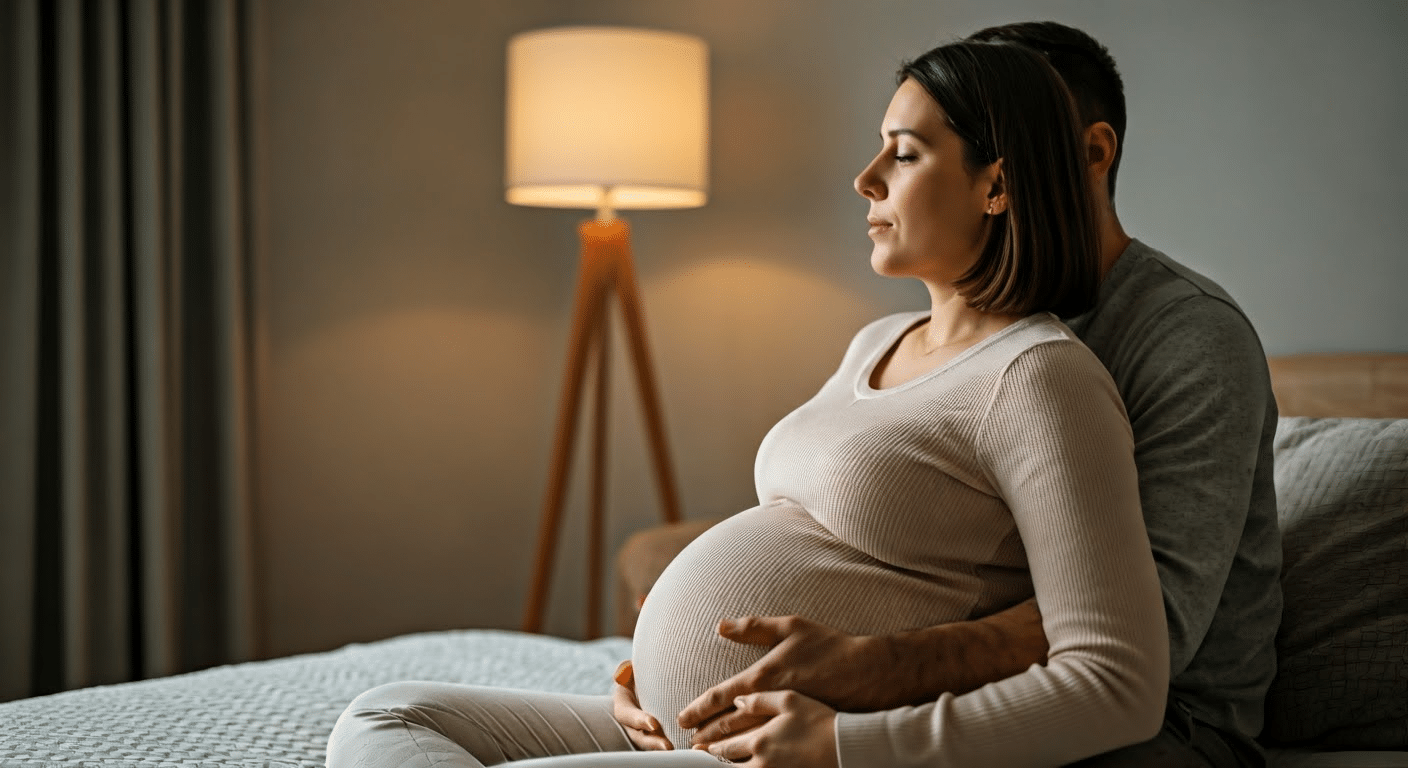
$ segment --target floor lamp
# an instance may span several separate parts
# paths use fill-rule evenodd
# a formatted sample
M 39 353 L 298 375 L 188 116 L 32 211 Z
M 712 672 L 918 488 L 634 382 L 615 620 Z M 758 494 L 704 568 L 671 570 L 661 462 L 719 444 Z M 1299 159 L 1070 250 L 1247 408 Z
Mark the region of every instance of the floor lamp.
M 617 27 L 566 27 L 526 32 L 513 37 L 508 45 L 506 153 L 507 201 L 520 205 L 597 210 L 596 218 L 580 223 L 581 256 L 570 340 L 549 477 L 540 522 L 538 544 L 523 626 L 525 631 L 541 632 L 551 582 L 585 379 L 590 364 L 594 375 L 587 547 L 587 637 L 599 637 L 602 587 L 610 299 L 619 298 L 665 522 L 679 521 L 680 511 L 631 254 L 628 225 L 615 217 L 615 210 L 699 207 L 707 198 L 707 49 L 700 38 L 677 33 Z

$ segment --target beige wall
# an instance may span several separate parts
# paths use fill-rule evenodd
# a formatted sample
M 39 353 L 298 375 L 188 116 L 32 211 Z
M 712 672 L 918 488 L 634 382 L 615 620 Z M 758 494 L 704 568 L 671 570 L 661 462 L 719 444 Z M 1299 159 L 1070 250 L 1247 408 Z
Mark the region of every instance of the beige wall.
M 514 208 L 501 200 L 504 43 L 516 31 L 571 22 L 653 26 L 701 34 L 711 46 L 713 85 L 712 196 L 705 209 L 629 215 L 686 515 L 732 512 L 752 503 L 752 452 L 770 424 L 816 390 L 857 326 L 878 314 L 923 305 L 916 287 L 877 279 L 868 269 L 863 205 L 849 182 L 877 145 L 875 134 L 899 59 L 986 24 L 1047 15 L 1088 29 L 1112 47 L 1131 93 L 1131 134 L 1119 201 L 1130 231 L 1220 279 L 1247 306 L 1270 352 L 1376 348 L 1406 351 L 1404 225 L 1392 210 L 1407 197 L 1408 155 L 1392 134 L 1408 112 L 1399 78 L 1408 28 L 1402 3 L 1282 3 L 1274 19 L 1252 1 L 1214 4 L 742 0 L 519 1 L 277 0 L 264 11 L 266 242 L 268 262 L 261 301 L 269 351 L 261 404 L 259 548 L 265 656 L 314 650 L 421 629 L 518 626 L 529 571 L 565 347 L 575 258 L 575 212 Z M 617 366 L 610 505 L 612 546 L 656 515 L 630 378 Z M 548 630 L 570 636 L 580 631 L 581 509 L 571 505 Z

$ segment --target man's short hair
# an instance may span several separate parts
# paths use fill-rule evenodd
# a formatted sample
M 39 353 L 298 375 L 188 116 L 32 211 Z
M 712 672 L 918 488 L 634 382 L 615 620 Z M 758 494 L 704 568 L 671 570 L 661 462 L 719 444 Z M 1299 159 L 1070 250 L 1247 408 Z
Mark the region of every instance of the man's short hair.
M 1108 194 L 1113 200 L 1117 172 L 1123 151 L 1126 122 L 1126 109 L 1122 79 L 1107 48 L 1083 31 L 1052 21 L 1014 23 L 986 28 L 967 36 L 969 40 L 987 42 L 1006 42 L 1022 45 L 1042 53 L 1061 76 L 1074 98 L 1084 128 L 1098 122 L 1106 122 L 1112 127 L 1117 139 L 1116 151 L 1108 173 Z

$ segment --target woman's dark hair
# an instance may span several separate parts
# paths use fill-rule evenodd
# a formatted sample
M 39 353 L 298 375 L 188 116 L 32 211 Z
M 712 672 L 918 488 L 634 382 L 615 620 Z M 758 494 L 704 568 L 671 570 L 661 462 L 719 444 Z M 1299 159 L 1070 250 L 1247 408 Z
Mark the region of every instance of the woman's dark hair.
M 1083 128 L 1098 122 L 1108 122 L 1116 136 L 1116 150 L 1107 177 L 1107 195 L 1113 200 L 1117 173 L 1124 145 L 1126 125 L 1126 105 L 1122 80 L 1114 60 L 1105 46 L 1083 31 L 1054 21 L 1022 22 L 986 28 L 966 37 L 968 41 L 987 42 L 1007 42 L 1025 46 L 1041 53 L 1062 78 L 1075 99 Z
M 1099 260 L 1096 222 L 1075 108 L 1063 81 L 1039 53 L 1017 45 L 963 41 L 940 46 L 903 65 L 897 74 L 898 84 L 912 78 L 935 100 L 948 125 L 963 141 L 966 170 L 976 173 L 1001 159 L 1007 210 L 992 217 L 992 228 L 976 263 L 955 284 L 971 307 L 986 312 L 1024 314 L 1045 310 L 1064 317 L 1079 315 L 1094 306 L 1099 280 Z

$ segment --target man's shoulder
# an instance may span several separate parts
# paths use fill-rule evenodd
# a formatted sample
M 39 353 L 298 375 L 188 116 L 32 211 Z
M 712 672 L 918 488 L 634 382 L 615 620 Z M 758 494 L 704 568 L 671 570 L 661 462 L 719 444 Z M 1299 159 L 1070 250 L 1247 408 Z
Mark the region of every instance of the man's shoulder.
M 1214 280 L 1136 239 L 1132 240 L 1102 285 L 1097 305 L 1091 312 L 1070 321 L 1072 328 L 1110 366 L 1119 348 L 1144 347 L 1164 336 L 1225 336 L 1230 334 L 1254 340 L 1256 336 L 1250 321 L 1231 295 Z
M 1167 286 L 1169 291 L 1186 297 L 1203 296 L 1225 302 L 1234 307 L 1238 306 L 1228 292 L 1214 280 L 1164 253 L 1134 238 L 1121 260 L 1129 257 L 1132 268 L 1130 276 L 1131 281 Z
M 1126 312 L 1156 313 L 1168 306 L 1192 299 L 1224 304 L 1242 314 L 1241 309 L 1229 293 L 1217 282 L 1165 253 L 1151 247 L 1136 239 L 1132 239 L 1129 245 L 1104 281 L 1096 309 L 1116 309 Z

